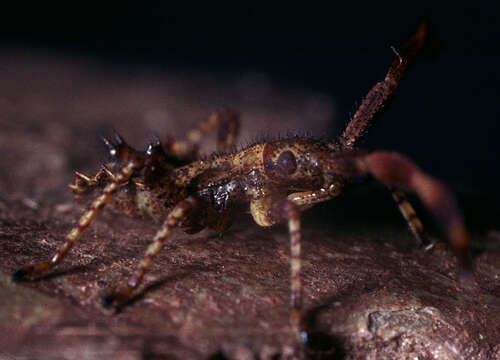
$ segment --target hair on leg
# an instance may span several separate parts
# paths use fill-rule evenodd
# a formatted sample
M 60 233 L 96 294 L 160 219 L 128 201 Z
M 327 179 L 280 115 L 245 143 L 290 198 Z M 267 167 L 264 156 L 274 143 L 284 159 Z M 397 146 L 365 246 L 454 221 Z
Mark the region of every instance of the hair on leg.
M 352 148 L 359 139 L 373 122 L 375 117 L 387 102 L 389 98 L 393 96 L 399 85 L 400 80 L 424 44 L 427 34 L 427 23 L 423 20 L 419 25 L 416 32 L 409 39 L 398 51 L 395 51 L 396 56 L 388 71 L 384 80 L 375 84 L 365 97 L 341 136 L 339 140 L 338 147 L 343 148 Z

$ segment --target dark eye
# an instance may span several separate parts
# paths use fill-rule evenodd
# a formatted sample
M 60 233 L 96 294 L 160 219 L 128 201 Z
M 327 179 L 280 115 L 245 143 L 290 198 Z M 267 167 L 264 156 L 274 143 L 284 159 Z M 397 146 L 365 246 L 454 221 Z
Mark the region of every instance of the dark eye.
M 282 173 L 289 175 L 293 174 L 296 171 L 297 167 L 296 160 L 294 154 L 290 151 L 289 150 L 282 152 L 279 156 L 277 161 L 277 165 L 280 169 Z

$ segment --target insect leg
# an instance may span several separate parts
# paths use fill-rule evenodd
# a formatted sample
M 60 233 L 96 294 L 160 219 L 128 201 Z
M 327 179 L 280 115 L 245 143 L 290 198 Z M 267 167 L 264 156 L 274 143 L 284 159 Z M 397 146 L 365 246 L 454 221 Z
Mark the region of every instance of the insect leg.
M 460 280 L 470 281 L 472 274 L 472 261 L 470 253 L 470 243 L 462 215 L 454 196 L 446 186 L 434 178 L 425 173 L 407 158 L 397 153 L 391 152 L 380 151 L 361 155 L 354 152 L 350 155 L 340 154 L 334 160 L 337 174 L 349 177 L 355 177 L 369 174 L 387 186 L 413 192 L 417 194 L 423 203 L 437 219 L 447 233 L 452 246 L 459 260 L 461 267 Z
M 342 148 L 351 148 L 364 133 L 369 126 L 373 123 L 374 118 L 388 100 L 395 92 L 399 84 L 401 78 L 405 73 L 417 54 L 423 46 L 427 35 L 427 22 L 421 22 L 418 27 L 416 33 L 397 51 L 393 49 L 396 54 L 396 57 L 389 69 L 384 80 L 375 84 L 365 97 L 341 136 L 338 145 Z
M 75 183 L 68 185 L 69 188 L 77 198 L 90 193 L 101 186 L 103 188 L 109 182 L 114 180 L 114 174 L 104 165 L 102 165 L 101 168 L 95 176 L 91 178 L 77 171 L 74 172 L 76 176 Z
M 415 211 L 408 200 L 406 195 L 403 191 L 391 189 L 392 194 L 395 201 L 398 206 L 400 211 L 407 222 L 410 229 L 417 241 L 419 247 L 425 247 L 426 250 L 431 248 L 435 243 L 431 241 Z M 330 200 L 340 195 L 342 184 L 337 182 L 332 184 L 328 190 L 322 189 L 311 191 L 293 193 L 288 195 L 288 199 L 296 204 L 302 212 L 318 203 Z
M 291 201 L 298 206 L 301 211 L 308 209 L 318 203 L 330 200 L 340 195 L 342 187 L 342 185 L 340 182 L 336 182 L 329 186 L 331 187 L 328 190 L 324 189 L 320 189 L 311 191 L 299 192 L 289 194 L 287 198 Z
M 196 202 L 194 198 L 189 197 L 180 202 L 170 211 L 160 229 L 154 237 L 152 242 L 147 249 L 144 257 L 140 263 L 135 273 L 129 279 L 127 283 L 112 294 L 104 299 L 104 305 L 107 306 L 124 304 L 129 298 L 134 289 L 136 289 L 142 280 L 146 271 L 151 265 L 154 257 L 160 250 L 164 242 L 169 236 L 171 232 L 182 220 L 186 218 L 195 205 Z
M 61 262 L 68 252 L 73 247 L 83 234 L 86 229 L 116 192 L 120 188 L 125 184 L 139 165 L 133 160 L 126 165 L 114 176 L 113 181 L 104 188 L 101 195 L 96 198 L 81 217 L 76 225 L 66 236 L 66 241 L 60 246 L 58 250 L 53 256 L 50 261 L 37 263 L 39 264 L 25 266 L 16 271 L 12 276 L 13 280 L 18 281 L 22 280 L 27 277 L 33 275 L 40 275 L 46 272 Z
M 281 221 L 287 222 L 289 232 L 290 240 L 291 271 L 290 276 L 291 285 L 290 286 L 290 303 L 291 307 L 290 322 L 293 331 L 299 341 L 303 342 L 307 340 L 307 335 L 303 328 L 302 309 L 302 291 L 300 275 L 301 269 L 301 218 L 299 209 L 293 202 L 286 200 L 272 205 L 271 212 L 280 218 Z
M 217 150 L 219 152 L 230 152 L 234 146 L 239 130 L 239 122 L 238 115 L 232 111 L 226 108 L 221 108 L 214 112 L 205 120 L 199 123 L 196 127 L 189 131 L 184 140 L 171 142 L 168 146 L 168 151 L 180 157 L 190 156 L 192 154 L 197 151 L 197 147 L 203 138 L 205 136 L 212 130 L 218 127 Z
M 218 118 L 219 128 L 217 138 L 217 152 L 226 153 L 232 152 L 235 147 L 240 125 L 238 115 L 227 108 L 223 108 L 212 114 L 212 117 Z
M 302 314 L 302 292 L 300 276 L 301 268 L 301 217 L 299 207 L 292 201 L 288 199 L 279 200 L 273 203 L 270 197 L 251 201 L 251 208 L 252 214 L 257 223 L 262 226 L 270 226 L 279 223 L 286 222 L 288 227 L 290 239 L 291 268 L 290 279 L 291 279 L 290 296 L 291 311 L 290 316 L 290 324 L 295 337 L 300 343 L 304 343 L 307 339 L 307 334 L 304 328 Z
M 393 197 L 416 240 L 419 247 L 423 247 L 427 250 L 431 249 L 435 243 L 429 240 L 429 237 L 415 211 L 407 198 L 405 193 L 399 190 L 391 189 Z M 322 189 L 311 191 L 293 193 L 288 195 L 288 199 L 296 204 L 301 211 L 308 209 L 318 203 L 330 200 L 340 195 L 342 184 L 338 182 L 331 185 L 329 190 Z
M 434 245 L 434 242 L 430 240 L 428 235 L 425 230 L 422 223 L 418 217 L 413 207 L 407 198 L 406 194 L 402 191 L 393 189 L 391 189 L 392 195 L 401 213 L 407 222 L 408 225 L 416 240 L 419 247 L 423 247 L 427 250 L 431 249 Z

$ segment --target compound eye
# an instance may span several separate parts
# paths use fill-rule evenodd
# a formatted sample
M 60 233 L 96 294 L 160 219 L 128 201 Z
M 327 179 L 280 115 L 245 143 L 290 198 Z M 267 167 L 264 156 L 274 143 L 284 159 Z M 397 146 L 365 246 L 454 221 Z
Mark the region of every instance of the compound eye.
M 291 175 L 296 171 L 297 167 L 297 165 L 296 160 L 294 155 L 291 151 L 287 150 L 287 151 L 282 152 L 279 156 L 277 160 L 277 165 L 283 174 L 290 175 Z

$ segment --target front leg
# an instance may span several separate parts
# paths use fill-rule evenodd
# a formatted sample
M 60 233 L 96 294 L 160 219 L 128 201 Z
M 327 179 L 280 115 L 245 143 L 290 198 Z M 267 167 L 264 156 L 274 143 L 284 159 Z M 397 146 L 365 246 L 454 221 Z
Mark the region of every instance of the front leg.
M 328 201 L 340 195 L 342 190 L 342 183 L 337 181 L 330 185 L 328 189 L 321 188 L 317 190 L 307 191 L 301 192 L 297 192 L 290 194 L 287 198 L 291 201 L 298 206 L 301 211 L 307 210 L 316 204 L 323 202 Z
M 266 197 L 260 199 L 252 200 L 251 205 L 251 211 L 255 221 L 262 226 L 269 226 L 280 223 L 287 223 L 290 239 L 290 244 L 291 270 L 290 277 L 291 281 L 290 292 L 290 303 L 291 307 L 290 320 L 290 324 L 296 340 L 303 345 L 307 340 L 307 334 L 304 328 L 302 313 L 302 292 L 300 276 L 301 268 L 301 216 L 299 208 L 294 202 L 288 199 L 283 199 L 275 201 L 270 197 Z
M 14 281 L 20 281 L 32 276 L 38 276 L 44 274 L 60 263 L 70 250 L 79 240 L 88 226 L 89 226 L 106 204 L 110 202 L 120 188 L 127 183 L 135 170 L 141 166 L 141 162 L 133 158 L 129 163 L 124 166 L 113 178 L 112 182 L 107 185 L 99 196 L 95 198 L 88 208 L 80 218 L 77 224 L 66 236 L 65 241 L 59 248 L 49 261 L 41 262 L 37 264 L 24 266 L 17 270 L 12 276 Z

